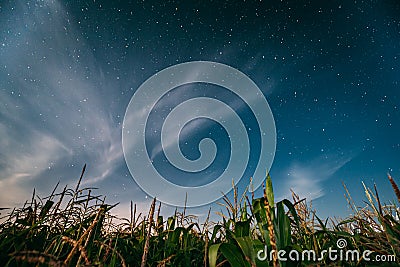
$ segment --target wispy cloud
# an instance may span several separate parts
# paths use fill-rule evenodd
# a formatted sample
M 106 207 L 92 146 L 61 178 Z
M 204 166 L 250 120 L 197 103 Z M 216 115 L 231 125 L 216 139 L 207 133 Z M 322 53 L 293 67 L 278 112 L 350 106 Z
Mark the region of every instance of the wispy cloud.
M 71 22 L 68 13 L 57 1 L 48 2 L 28 8 L 22 0 L 17 6 L 15 13 L 7 21 L 18 34 L 12 35 L 0 35 L 0 40 L 11 38 L 5 46 L 0 47 L 0 61 L 5 67 L 0 70 L 0 97 L 1 101 L 0 110 L 0 206 L 16 205 L 18 201 L 25 201 L 28 192 L 32 192 L 32 182 L 36 185 L 46 184 L 42 177 L 43 171 L 54 166 L 60 166 L 65 169 L 67 164 L 72 161 L 82 164 L 89 159 L 96 164 L 85 183 L 94 183 L 106 179 L 123 161 L 121 142 L 121 126 L 114 120 L 109 107 L 112 96 L 104 97 L 104 94 L 113 94 L 107 87 L 111 84 L 104 79 L 102 71 L 95 57 L 78 29 Z M 35 25 L 29 29 L 24 25 Z
M 4 126 L 0 124 L 0 131 L 7 140 L 2 143 L 2 152 L 0 153 L 1 161 L 0 192 L 0 205 L 15 205 L 25 200 L 32 190 L 29 186 L 32 181 L 45 170 L 51 167 L 52 164 L 60 159 L 61 155 L 72 152 L 52 136 L 44 135 L 38 132 L 32 132 L 30 138 L 29 142 L 23 142 L 24 148 L 20 149 L 21 142 L 6 137 L 12 135 Z
M 306 163 L 298 162 L 292 163 L 286 172 L 287 174 L 287 178 L 284 184 L 285 192 L 280 192 L 283 198 L 290 198 L 290 194 L 289 189 L 293 190 L 297 194 L 302 198 L 306 198 L 309 200 L 320 198 L 325 194 L 324 182 L 331 177 L 348 162 L 352 160 L 353 156 L 345 157 L 339 157 L 331 156 L 329 157 L 321 157 Z

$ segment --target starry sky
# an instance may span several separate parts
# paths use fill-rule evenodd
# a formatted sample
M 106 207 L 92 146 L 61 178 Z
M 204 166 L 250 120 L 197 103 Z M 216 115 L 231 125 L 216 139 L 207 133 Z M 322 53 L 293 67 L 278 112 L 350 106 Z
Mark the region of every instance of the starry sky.
M 176 64 L 193 61 L 211 61 L 226 64 L 244 73 L 258 86 L 267 100 L 275 120 L 276 132 L 276 153 L 270 172 L 277 200 L 290 196 L 290 189 L 311 200 L 321 217 L 349 215 L 341 182 L 347 185 L 357 203 L 362 205 L 363 193 L 361 180 L 371 187 L 376 182 L 382 198 L 388 201 L 394 199 L 386 176 L 388 172 L 400 182 L 400 4 L 396 0 L 371 1 L 92 1 L 0 1 L 0 207 L 12 207 L 20 205 L 29 198 L 34 188 L 43 195 L 49 194 L 56 183 L 74 185 L 84 164 L 88 164 L 84 186 L 96 187 L 112 203 L 121 202 L 114 212 L 123 216 L 129 214 L 128 203 L 131 199 L 146 211 L 151 198 L 135 182 L 125 160 L 122 145 L 122 131 L 125 112 L 132 97 L 143 82 L 159 71 Z M 219 123 L 200 118 L 183 129 L 179 146 L 187 159 L 196 160 L 199 156 L 198 144 L 206 136 L 214 140 L 217 152 L 214 164 L 194 180 L 183 178 L 170 168 L 162 167 L 166 160 L 158 153 L 157 134 L 150 135 L 148 152 L 154 163 L 170 176 L 169 181 L 186 186 L 206 184 L 219 176 L 230 156 L 229 136 Z M 155 134 L 171 109 L 183 101 L 198 96 L 225 99 L 246 122 L 249 135 L 255 135 L 250 142 L 252 152 L 259 153 L 257 125 L 248 108 L 227 91 L 210 84 L 192 84 L 178 87 L 156 104 L 147 128 Z M 213 203 L 190 211 L 202 216 L 211 205 L 216 212 L 221 208 Z M 246 175 L 250 175 L 259 158 L 250 155 Z M 248 184 L 248 177 L 243 177 L 238 184 L 240 191 Z M 166 212 L 175 208 L 165 206 Z M 255 195 L 262 196 L 259 188 Z

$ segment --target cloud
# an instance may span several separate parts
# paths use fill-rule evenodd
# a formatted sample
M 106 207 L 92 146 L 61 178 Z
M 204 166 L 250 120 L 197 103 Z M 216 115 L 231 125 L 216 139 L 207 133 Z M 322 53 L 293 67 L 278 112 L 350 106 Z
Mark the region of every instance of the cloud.
M 0 206 L 13 206 L 28 198 L 33 186 L 45 185 L 49 177 L 43 176 L 44 171 L 57 166 L 65 170 L 72 161 L 83 165 L 87 161 L 97 165 L 90 171 L 90 177 L 85 180 L 85 184 L 96 183 L 108 178 L 124 162 L 121 143 L 121 126 L 113 118 L 110 103 L 114 97 L 109 87 L 114 85 L 105 80 L 102 69 L 77 27 L 71 23 L 68 12 L 56 1 L 48 2 L 28 8 L 26 3 L 20 1 L 15 10 L 15 14 L 10 15 L 7 22 L 18 34 L 0 34 L 0 40 L 6 40 L 7 45 L 0 47 L 0 61 L 4 67 L 0 71 L 0 97 L 2 104 L 0 108 L 0 200 Z M 73 179 L 65 172 L 57 176 L 66 179 Z M 33 25 L 29 30 L 24 25 Z
M 302 198 L 306 198 L 309 200 L 317 199 L 325 195 L 323 182 L 330 178 L 340 169 L 354 157 L 340 158 L 336 157 L 336 161 L 334 156 L 328 157 L 318 158 L 306 163 L 295 162 L 290 165 L 286 172 L 288 176 L 283 187 L 286 189 L 291 189 Z M 291 197 L 289 192 L 283 192 L 282 198 L 291 198 Z
M 18 148 L 22 144 L 16 140 L 6 137 L 12 135 L 0 123 L 0 130 L 7 141 L 2 141 L 2 151 L 0 154 L 1 163 L 0 186 L 0 204 L 5 206 L 9 205 L 13 206 L 28 198 L 32 190 L 29 186 L 30 182 L 35 179 L 45 170 L 51 167 L 52 164 L 60 159 L 64 153 L 72 153 L 65 146 L 52 136 L 43 135 L 38 132 L 32 131 L 29 142 L 23 142 L 24 148 Z

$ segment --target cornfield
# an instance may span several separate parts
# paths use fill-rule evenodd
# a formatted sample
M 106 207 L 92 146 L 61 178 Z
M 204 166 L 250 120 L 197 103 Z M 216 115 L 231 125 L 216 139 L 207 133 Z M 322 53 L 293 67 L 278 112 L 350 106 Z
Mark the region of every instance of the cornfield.
M 338 248 L 339 241 L 346 244 L 342 252 L 346 255 L 352 251 L 371 251 L 369 258 L 373 259 L 377 255 L 383 255 L 391 261 L 381 262 L 380 266 L 398 266 L 400 262 L 400 228 L 399 213 L 400 191 L 392 177 L 388 176 L 397 198 L 397 203 L 385 204 L 381 202 L 376 185 L 372 190 L 364 185 L 367 206 L 361 207 L 356 205 L 345 185 L 346 198 L 353 211 L 352 215 L 341 221 L 322 221 L 317 215 L 311 204 L 292 192 L 292 199 L 275 202 L 271 177 L 266 177 L 263 196 L 257 198 L 246 190 L 240 194 L 235 186 L 233 200 L 224 195 L 220 204 L 226 211 L 219 213 L 220 222 L 211 222 L 208 217 L 203 223 L 199 223 L 196 217 L 176 210 L 174 214 L 167 218 L 160 215 L 161 204 L 154 199 L 147 214 L 138 213 L 135 205 L 131 202 L 131 218 L 115 218 L 110 211 L 114 206 L 106 203 L 104 198 L 93 193 L 95 188 L 80 188 L 85 170 L 85 166 L 75 188 L 65 187 L 57 193 L 58 183 L 49 197 L 42 198 L 34 192 L 31 198 L 23 207 L 10 210 L 0 209 L 2 213 L 7 212 L 0 225 L 0 263 L 5 266 L 197 266 L 213 267 L 232 266 L 275 266 L 371 266 L 379 263 L 368 261 L 364 254 L 359 258 L 350 260 L 341 258 L 334 260 L 325 252 Z M 293 260 L 290 256 L 309 254 L 312 250 L 316 257 L 299 257 Z M 283 260 L 281 255 L 289 255 L 289 259 Z

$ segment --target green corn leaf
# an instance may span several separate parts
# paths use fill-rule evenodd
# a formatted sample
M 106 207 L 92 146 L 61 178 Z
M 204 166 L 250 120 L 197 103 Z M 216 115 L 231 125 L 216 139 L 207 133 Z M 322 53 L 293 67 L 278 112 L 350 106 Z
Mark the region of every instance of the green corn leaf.
M 259 229 L 261 233 L 265 243 L 269 243 L 270 237 L 269 239 L 268 225 L 266 215 L 266 210 L 265 210 L 263 198 L 257 198 L 259 199 L 254 199 L 252 202 L 254 216 L 255 216 L 258 228 Z
M 256 261 L 256 253 L 253 246 L 253 242 L 251 238 L 252 237 L 247 236 L 245 237 L 239 237 L 235 238 L 242 252 L 245 256 L 245 259 L 252 265 L 254 265 Z
M 219 250 L 232 267 L 248 267 L 251 265 L 246 261 L 244 260 L 241 252 L 238 247 L 230 243 L 221 243 L 219 244 L 215 244 L 210 246 L 209 251 L 209 263 L 210 267 L 215 267 L 216 265 L 217 260 L 218 256 L 218 252 Z
M 298 215 L 294 206 L 289 200 L 285 199 L 281 201 L 283 202 L 283 203 L 289 210 L 289 211 L 293 217 L 294 220 L 298 229 L 300 229 L 300 223 Z
M 267 223 L 267 221 L 265 209 L 263 201 L 263 198 L 257 198 L 259 199 L 254 199 L 252 204 L 253 208 L 253 212 L 255 216 L 258 223 L 265 224 Z
M 237 222 L 235 224 L 235 236 L 238 237 L 242 237 L 249 236 L 250 234 L 250 228 L 251 220 L 247 220 L 249 221 Z
M 209 266 L 211 267 L 215 267 L 216 265 L 218 254 L 219 249 L 222 243 L 218 243 L 220 244 L 214 244 L 209 247 L 208 255 L 209 261 Z
M 233 267 L 242 267 L 249 266 L 248 262 L 246 262 L 243 258 L 242 254 L 237 246 L 234 245 L 229 243 L 223 243 L 222 245 L 221 243 L 220 250 L 221 252 L 231 265 Z
M 273 191 L 272 180 L 269 174 L 267 174 L 266 183 L 266 194 L 268 202 L 271 207 L 274 207 L 274 195 Z
M 173 244 L 177 244 L 179 243 L 179 239 L 182 232 L 183 233 L 185 229 L 182 227 L 178 227 L 176 228 L 170 233 L 168 238 L 168 242 Z
M 215 242 L 215 239 L 217 234 L 220 230 L 222 227 L 222 225 L 217 225 L 215 226 L 214 227 L 213 232 L 210 240 L 211 242 Z
M 279 249 L 283 249 L 290 245 L 291 237 L 290 221 L 284 210 L 283 201 L 282 203 L 281 201 L 277 203 L 277 221 L 276 219 L 277 227 L 277 237 L 278 247 Z
M 167 222 L 168 231 L 169 230 L 174 230 L 175 226 L 175 217 L 168 217 Z

